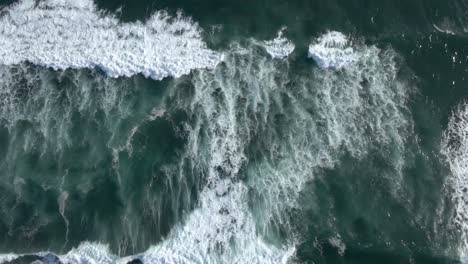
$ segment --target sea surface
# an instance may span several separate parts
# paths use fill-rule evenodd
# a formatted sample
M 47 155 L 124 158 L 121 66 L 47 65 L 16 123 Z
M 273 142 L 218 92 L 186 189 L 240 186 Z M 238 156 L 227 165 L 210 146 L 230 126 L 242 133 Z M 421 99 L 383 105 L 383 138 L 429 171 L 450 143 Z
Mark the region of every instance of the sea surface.
M 17 0 L 0 0 L 0 263 L 91 264 L 132 263 L 354 263 L 468 263 L 468 0 L 459 0 Z

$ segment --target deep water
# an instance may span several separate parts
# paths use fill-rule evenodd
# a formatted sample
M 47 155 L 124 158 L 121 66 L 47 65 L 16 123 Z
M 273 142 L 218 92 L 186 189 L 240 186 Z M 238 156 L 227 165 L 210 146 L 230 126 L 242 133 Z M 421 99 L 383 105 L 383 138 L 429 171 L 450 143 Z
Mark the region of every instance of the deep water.
M 58 66 L 63 60 L 55 53 L 60 44 L 40 40 L 29 47 L 46 47 L 32 52 L 14 49 L 15 41 L 21 41 L 28 19 L 22 17 L 23 12 L 9 13 L 18 2 L 32 2 L 26 10 L 38 10 L 41 1 L 0 1 L 0 48 L 15 50 L 18 56 L 35 55 L 19 63 L 0 57 L 0 263 L 118 263 L 380 263 L 461 263 L 468 258 L 468 152 L 468 114 L 464 103 L 468 96 L 468 1 L 464 0 L 318 0 L 296 1 L 276 0 L 244 1 L 222 0 L 79 0 L 50 0 L 41 21 L 60 16 L 68 8 L 86 18 L 96 13 L 104 21 L 97 29 L 106 32 L 121 25 L 135 25 L 135 31 L 121 29 L 122 43 L 140 43 L 138 34 L 200 37 L 206 44 L 206 50 L 183 40 L 188 58 L 202 59 L 207 49 L 223 54 L 223 61 L 213 67 L 199 66 L 180 76 L 169 69 L 162 69 L 163 80 L 153 80 L 124 59 L 133 57 L 134 46 L 109 48 L 115 55 L 116 65 L 141 74 L 110 76 L 99 54 L 89 59 L 94 67 Z M 274 39 L 283 27 L 283 36 L 296 46 L 282 58 L 273 58 L 263 41 Z M 188 21 L 182 29 L 168 32 L 167 27 L 152 27 L 154 13 L 166 11 L 170 25 Z M 67 31 L 69 16 L 50 24 Z M 69 3 L 95 4 L 92 11 Z M 175 69 L 185 63 L 182 57 L 173 60 Z M 106 23 L 114 16 L 120 24 Z M 103 41 L 110 39 L 89 39 L 90 43 Z M 320 59 L 332 65 L 325 68 Z

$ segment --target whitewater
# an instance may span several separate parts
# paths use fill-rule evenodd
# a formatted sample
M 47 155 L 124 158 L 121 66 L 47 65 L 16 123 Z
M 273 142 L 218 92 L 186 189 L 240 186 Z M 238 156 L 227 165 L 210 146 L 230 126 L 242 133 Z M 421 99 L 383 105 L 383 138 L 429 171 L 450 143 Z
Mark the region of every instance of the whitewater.
M 325 170 L 334 168 L 346 154 L 360 161 L 377 148 L 394 145 L 397 151 L 387 162 L 396 170 L 395 183 L 399 184 L 403 173 L 405 145 L 413 130 L 413 121 L 408 109 L 408 102 L 414 88 L 399 79 L 396 51 L 367 44 L 358 38 L 336 31 L 325 32 L 308 43 L 308 54 L 295 54 L 296 46 L 288 37 L 284 27 L 270 40 L 250 40 L 232 43 L 224 50 L 209 49 L 202 37 L 203 31 L 196 22 L 180 13 L 174 16 L 162 11 L 155 12 L 146 22 L 123 23 L 114 15 L 98 10 L 92 1 L 47 0 L 37 3 L 32 0 L 22 0 L 2 10 L 0 18 L 0 120 L 11 132 L 28 120 L 32 132 L 16 135 L 24 151 L 39 150 L 44 155 L 51 152 L 61 156 L 74 142 L 72 131 L 76 111 L 82 117 L 103 118 L 92 125 L 110 135 L 102 147 L 112 154 L 113 170 L 138 153 L 138 135 L 152 122 L 174 122 L 181 113 L 186 117 L 176 132 L 186 141 L 177 155 L 178 161 L 163 168 L 166 177 L 161 182 L 176 201 L 173 206 L 179 208 L 191 203 L 165 237 L 145 251 L 122 256 L 106 245 L 106 241 L 84 241 L 67 252 L 15 253 L 0 255 L 0 264 L 27 256 L 33 256 L 45 263 L 160 263 L 295 263 L 296 246 L 302 238 L 292 223 L 291 213 L 299 208 L 298 200 L 302 190 Z M 168 91 L 158 106 L 142 106 L 136 119 L 130 115 L 124 102 L 133 92 L 115 78 L 126 79 L 139 74 L 155 80 L 170 79 Z M 67 202 L 70 194 L 63 187 L 68 177 L 67 173 L 49 184 L 59 190 L 58 207 L 68 232 Z M 49 67 L 57 75 L 71 74 L 73 90 L 67 90 L 67 103 L 63 103 L 51 81 Z M 122 219 L 126 245 L 131 245 L 145 231 Z M 307 71 L 296 73 L 290 68 L 291 55 L 309 57 Z M 195 201 L 190 200 L 189 187 L 191 181 L 200 182 Z M 157 199 L 148 194 L 149 212 L 157 211 Z M 344 253 L 346 248 L 338 233 L 332 243 Z M 458 156 L 449 156 L 452 167 L 458 171 Z M 13 161 L 19 154 L 10 147 L 6 155 Z M 119 184 L 124 186 L 126 179 L 117 172 Z M 15 189 L 22 185 L 21 179 L 13 179 Z M 18 86 L 27 90 L 26 95 L 17 93 Z M 128 207 L 125 216 L 131 219 L 133 210 Z M 460 185 L 457 180 L 454 187 L 460 191 Z M 91 71 L 92 78 L 82 71 Z
M 454 211 L 451 222 L 459 237 L 459 241 L 457 247 L 459 256 L 461 260 L 466 262 L 468 255 L 468 211 L 466 207 L 468 200 L 466 193 L 468 190 L 468 107 L 465 101 L 454 108 L 443 137 L 441 145 L 441 151 L 444 156 L 452 174 L 446 179 L 446 194 L 454 204 Z
M 72 68 L 97 68 L 103 71 L 110 77 L 129 77 L 136 74 L 142 74 L 147 77 L 159 80 L 165 77 L 178 77 L 189 73 L 191 69 L 208 68 L 214 68 L 222 59 L 222 55 L 207 48 L 201 37 L 201 30 L 196 23 L 180 14 L 173 18 L 165 12 L 156 12 L 146 22 L 122 23 L 113 15 L 98 10 L 92 1 L 84 0 L 77 1 L 57 0 L 42 1 L 38 3 L 33 0 L 22 0 L 5 9 L 0 21 L 0 56 L 2 64 L 9 65 L 25 62 L 61 70 Z

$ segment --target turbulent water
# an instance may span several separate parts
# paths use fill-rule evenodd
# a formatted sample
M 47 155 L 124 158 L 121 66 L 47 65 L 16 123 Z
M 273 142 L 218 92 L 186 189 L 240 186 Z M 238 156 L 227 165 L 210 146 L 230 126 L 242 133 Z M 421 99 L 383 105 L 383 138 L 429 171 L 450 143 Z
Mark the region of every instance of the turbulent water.
M 468 4 L 467 0 L 438 1 L 370 1 L 364 0 L 254 1 L 248 4 L 238 1 L 199 0 L 169 1 L 16 0 L 0 2 L 0 263 L 424 263 L 462 263 L 468 261 L 468 70 Z

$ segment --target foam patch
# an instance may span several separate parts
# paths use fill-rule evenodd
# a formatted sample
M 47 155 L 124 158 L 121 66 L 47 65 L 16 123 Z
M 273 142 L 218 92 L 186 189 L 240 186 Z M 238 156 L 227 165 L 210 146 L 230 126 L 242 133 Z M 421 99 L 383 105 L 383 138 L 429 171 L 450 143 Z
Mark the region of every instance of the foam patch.
M 215 67 L 222 59 L 222 54 L 209 49 L 201 37 L 201 29 L 194 21 L 179 14 L 174 18 L 163 12 L 156 12 L 146 22 L 122 23 L 113 15 L 105 14 L 97 9 L 92 1 L 88 0 L 73 1 L 69 0 L 48 0 L 37 3 L 33 0 L 23 0 L 4 10 L 0 19 L 0 64 L 9 65 L 14 65 L 27 62 L 59 70 L 71 68 L 79 69 L 84 68 L 98 68 L 104 71 L 109 77 L 128 77 L 140 73 L 149 78 L 159 80 L 168 77 L 180 77 L 194 69 Z
M 335 31 L 331 31 L 321 36 L 313 43 L 309 46 L 309 50 L 308 54 L 309 58 L 313 58 L 320 67 L 325 69 L 329 68 L 336 69 L 341 69 L 359 60 L 359 55 L 352 46 L 347 36 L 340 32 Z

